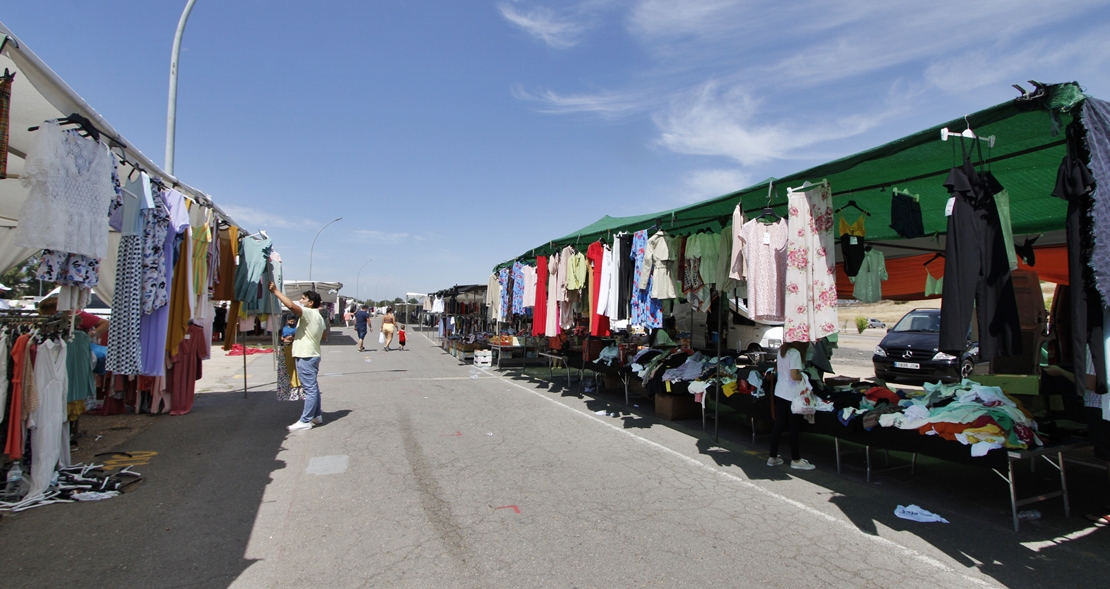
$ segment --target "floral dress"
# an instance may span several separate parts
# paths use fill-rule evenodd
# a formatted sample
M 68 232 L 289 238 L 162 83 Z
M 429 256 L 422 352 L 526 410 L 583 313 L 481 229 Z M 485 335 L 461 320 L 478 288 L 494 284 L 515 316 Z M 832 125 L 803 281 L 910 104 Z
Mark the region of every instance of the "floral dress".
M 648 238 L 646 229 L 634 233 L 630 258 L 633 262 L 633 277 L 630 324 L 653 328 L 662 328 L 662 308 L 660 300 L 649 297 L 652 287 L 651 267 L 644 263 Z M 648 274 L 648 280 L 645 288 L 639 288 L 642 273 Z
M 784 338 L 788 342 L 801 341 L 814 342 L 821 338 L 837 332 L 837 300 L 831 190 L 828 185 L 818 185 L 807 191 L 790 192 L 789 202 Z

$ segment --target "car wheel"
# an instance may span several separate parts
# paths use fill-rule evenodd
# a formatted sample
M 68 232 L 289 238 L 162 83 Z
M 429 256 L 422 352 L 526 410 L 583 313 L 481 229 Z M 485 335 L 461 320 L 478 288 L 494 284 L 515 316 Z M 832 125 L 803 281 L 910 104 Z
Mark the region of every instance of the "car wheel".
M 969 358 L 965 358 L 961 363 L 960 370 L 960 374 L 961 380 L 966 379 L 973 375 L 975 370 L 975 363 Z

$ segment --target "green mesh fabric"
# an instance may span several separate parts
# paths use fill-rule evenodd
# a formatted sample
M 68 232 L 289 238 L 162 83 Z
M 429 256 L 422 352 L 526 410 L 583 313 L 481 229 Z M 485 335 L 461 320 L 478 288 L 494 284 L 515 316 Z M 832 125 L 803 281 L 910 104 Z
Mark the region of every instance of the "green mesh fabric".
M 940 130 L 945 127 L 957 134 L 969 125 L 980 137 L 996 136 L 995 147 L 981 146 L 988 167 L 1009 191 L 1014 235 L 1062 229 L 1065 221 L 1066 202 L 1049 196 L 1054 187 L 1057 169 L 1065 153 L 1063 135 L 1052 136 L 1052 120 L 1043 109 L 1024 110 L 1011 101 L 956 119 L 952 120 L 877 147 L 774 180 L 775 194 L 773 205 L 778 214 L 785 215 L 786 188 L 826 179 L 830 182 L 837 209 L 851 199 L 872 215 L 866 221 L 868 241 L 898 240 L 900 236 L 890 227 L 891 188 L 896 187 L 919 195 L 926 235 L 946 232 L 945 206 L 949 195 L 942 184 L 951 168 L 962 161 L 960 138 L 941 141 Z M 704 202 L 659 212 L 629 217 L 606 216 L 570 234 L 540 244 L 520 256 L 521 260 L 549 254 L 566 245 L 585 245 L 597 239 L 611 237 L 615 232 L 644 230 L 658 223 L 661 228 L 678 234 L 691 233 L 701 228 L 718 229 L 729 220 L 737 202 L 742 202 L 745 210 L 755 215 L 767 204 L 768 180 Z M 1054 105 L 1072 105 L 1083 97 L 1077 84 L 1063 84 L 1050 87 L 1050 102 Z M 854 221 L 860 212 L 849 208 L 843 212 L 847 221 Z M 973 140 L 962 140 L 970 153 L 979 158 Z

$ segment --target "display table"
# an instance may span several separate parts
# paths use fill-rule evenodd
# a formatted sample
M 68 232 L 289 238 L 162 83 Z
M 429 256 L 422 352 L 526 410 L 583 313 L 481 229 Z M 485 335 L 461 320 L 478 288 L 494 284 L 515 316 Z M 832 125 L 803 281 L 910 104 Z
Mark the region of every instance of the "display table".
M 529 362 L 539 360 L 536 356 L 529 357 L 529 352 L 536 353 L 539 348 L 535 345 L 521 345 L 517 346 L 493 344 L 489 347 L 496 355 L 496 369 L 500 371 L 505 360 L 512 362 L 519 359 L 521 362 L 521 369 L 524 370 Z
M 567 370 L 567 380 L 568 389 L 571 382 L 571 369 L 568 363 L 568 356 L 553 352 L 537 352 L 538 357 L 547 358 L 549 363 L 549 380 L 553 380 L 553 372 L 556 364 L 559 363 Z

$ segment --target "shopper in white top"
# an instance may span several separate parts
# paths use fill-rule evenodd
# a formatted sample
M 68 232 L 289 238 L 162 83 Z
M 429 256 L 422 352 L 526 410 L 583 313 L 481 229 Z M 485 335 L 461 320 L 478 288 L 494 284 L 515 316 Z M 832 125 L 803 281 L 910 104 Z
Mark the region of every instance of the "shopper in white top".
M 800 437 L 799 432 L 802 416 L 792 412 L 791 402 L 811 386 L 802 372 L 804 368 L 803 357 L 809 346 L 809 342 L 785 342 L 778 352 L 775 392 L 772 400 L 775 418 L 767 466 L 775 466 L 783 464 L 783 459 L 779 457 L 778 450 L 781 436 L 784 430 L 789 429 L 789 441 L 791 449 L 791 468 L 802 470 L 812 470 L 816 467 L 800 456 Z

